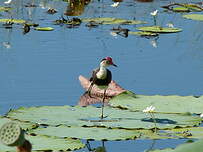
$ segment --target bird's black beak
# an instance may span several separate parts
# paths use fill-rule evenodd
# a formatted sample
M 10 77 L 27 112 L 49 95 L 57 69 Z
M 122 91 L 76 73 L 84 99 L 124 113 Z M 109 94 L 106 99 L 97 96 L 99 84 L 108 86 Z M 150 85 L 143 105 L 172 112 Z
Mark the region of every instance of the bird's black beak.
M 112 65 L 116 67 L 117 67 L 117 65 L 113 63 Z

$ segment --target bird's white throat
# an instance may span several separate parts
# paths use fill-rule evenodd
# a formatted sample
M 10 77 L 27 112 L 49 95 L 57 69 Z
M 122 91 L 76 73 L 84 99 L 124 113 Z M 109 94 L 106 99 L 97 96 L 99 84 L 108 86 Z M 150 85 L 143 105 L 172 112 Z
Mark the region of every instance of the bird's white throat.
M 100 68 L 99 72 L 96 73 L 97 78 L 100 79 L 105 79 L 107 75 L 107 70 L 104 66 L 100 66 Z

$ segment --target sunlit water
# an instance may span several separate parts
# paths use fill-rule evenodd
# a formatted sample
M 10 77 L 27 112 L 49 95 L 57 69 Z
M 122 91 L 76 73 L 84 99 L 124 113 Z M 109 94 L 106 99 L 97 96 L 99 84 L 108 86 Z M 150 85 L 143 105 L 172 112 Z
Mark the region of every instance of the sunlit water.
M 89 77 L 92 69 L 96 68 L 103 57 L 111 55 L 118 68 L 112 67 L 113 79 L 118 82 L 121 86 L 138 94 L 152 95 L 156 94 L 165 95 L 175 94 L 180 95 L 201 95 L 203 90 L 203 45 L 202 22 L 183 19 L 181 13 L 177 13 L 165 12 L 160 6 L 168 4 L 173 1 L 158 0 L 150 3 L 143 3 L 131 0 L 126 1 L 121 3 L 118 8 L 111 8 L 112 1 L 93 1 L 85 7 L 83 14 L 79 17 L 83 18 L 88 17 L 115 17 L 147 21 L 149 25 L 153 25 L 153 19 L 149 14 L 158 8 L 157 24 L 164 26 L 169 23 L 173 23 L 175 27 L 183 28 L 183 31 L 179 33 L 161 35 L 157 38 L 145 38 L 131 35 L 126 38 L 119 36 L 113 37 L 110 33 L 110 29 L 118 25 L 105 25 L 90 29 L 83 23 L 80 27 L 70 29 L 65 26 L 53 25 L 52 21 L 59 19 L 66 9 L 68 4 L 62 1 L 40 0 L 33 1 L 13 0 L 10 6 L 15 8 L 11 14 L 0 12 L 0 18 L 8 18 L 10 17 L 24 19 L 38 23 L 42 26 L 51 26 L 56 30 L 49 32 L 44 32 L 32 30 L 24 36 L 20 25 L 16 25 L 11 29 L 5 29 L 1 24 L 0 33 L 0 99 L 0 113 L 4 114 L 10 109 L 16 108 L 22 106 L 57 105 L 76 105 L 80 96 L 84 91 L 80 85 L 78 79 L 79 74 Z M 135 147 L 140 146 L 139 142 L 150 143 L 151 141 L 139 140 L 141 141 L 107 142 L 107 146 L 108 151 L 135 151 Z M 49 7 L 56 8 L 59 12 L 53 15 L 45 13 Z M 23 6 L 29 2 L 35 3 L 38 7 L 28 8 Z M 183 141 L 168 140 L 167 143 L 171 143 L 170 148 Z M 123 25 L 122 27 L 135 31 L 137 26 L 129 26 Z M 166 144 L 161 141 L 157 143 L 159 148 Z M 138 147 L 138 152 L 148 148 L 146 146 L 142 148 Z M 1 0 L 0 4 L 4 5 Z M 121 147 L 125 149 L 117 148 Z

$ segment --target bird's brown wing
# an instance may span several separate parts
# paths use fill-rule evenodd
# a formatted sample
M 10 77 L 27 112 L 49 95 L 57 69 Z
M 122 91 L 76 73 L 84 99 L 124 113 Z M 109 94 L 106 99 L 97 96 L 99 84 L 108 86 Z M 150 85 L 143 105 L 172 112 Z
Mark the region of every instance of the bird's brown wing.
M 94 85 L 94 81 L 95 83 L 97 76 L 96 78 L 96 74 L 99 70 L 99 68 L 97 68 L 92 71 L 92 75 L 90 79 L 89 78 L 90 82 L 92 82 Z

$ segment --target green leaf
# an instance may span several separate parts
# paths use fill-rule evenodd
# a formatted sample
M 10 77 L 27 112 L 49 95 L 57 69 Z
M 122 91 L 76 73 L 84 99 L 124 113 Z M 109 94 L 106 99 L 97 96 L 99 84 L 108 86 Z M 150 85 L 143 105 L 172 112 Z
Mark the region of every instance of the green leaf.
M 26 139 L 28 139 L 33 145 L 33 150 L 37 150 L 37 151 L 41 150 L 45 151 L 46 150 L 58 151 L 63 150 L 63 151 L 70 150 L 74 150 L 84 148 L 85 146 L 86 145 L 82 144 L 80 140 L 68 139 L 67 137 L 66 139 L 54 137 L 42 136 L 27 136 Z
M 200 12 L 198 11 L 203 11 L 203 9 L 200 5 L 192 4 L 183 4 L 183 6 L 187 8 L 191 11 Z
M 190 12 L 190 9 L 189 9 L 185 7 L 175 7 L 171 9 L 175 12 Z
M 66 139 L 54 137 L 42 136 L 34 136 L 26 135 L 25 138 L 30 141 L 31 144 L 32 142 L 32 147 L 33 151 L 46 151 L 50 150 L 54 151 L 58 151 L 62 150 L 63 151 L 70 150 L 74 150 L 84 148 L 85 146 L 86 145 L 82 144 L 80 140 L 68 139 L 67 137 Z M 1 143 L 0 144 L 0 152 L 11 151 L 16 151 L 15 148 L 16 147 L 10 147 L 6 146 Z
M 155 111 L 157 112 L 166 113 L 195 113 L 200 114 L 198 113 L 203 113 L 203 96 L 202 96 L 198 98 L 191 96 L 178 96 L 174 95 L 166 96 L 156 95 L 152 96 L 142 95 L 135 95 L 134 93 L 130 92 L 125 92 L 117 96 L 110 100 L 110 105 L 114 107 L 119 107 L 127 109 L 134 111 L 141 111 L 147 107 L 152 106 L 156 107 Z
M 55 29 L 51 27 L 36 27 L 35 30 L 40 31 L 53 31 Z
M 18 108 L 20 109 L 10 111 L 7 116 L 13 119 L 17 119 L 23 121 L 29 121 L 35 123 L 50 125 L 55 126 L 63 124 L 69 126 L 97 126 L 111 128 L 118 128 L 137 129 L 142 128 L 149 129 L 154 128 L 154 121 L 147 116 L 142 112 L 132 112 L 127 110 L 123 110 L 109 107 L 104 107 L 104 115 L 108 117 L 102 121 L 100 118 L 101 112 L 101 108 L 97 108 L 92 106 L 84 107 L 77 106 L 73 107 L 67 106 L 41 106 L 43 107 Z M 197 125 L 201 122 L 201 118 L 199 117 L 189 115 L 171 114 L 164 114 L 156 113 L 155 116 L 158 128 L 162 129 L 178 127 L 184 127 Z
M 184 18 L 189 19 L 201 21 L 203 21 L 203 14 L 186 14 L 188 15 L 183 15 Z
M 170 133 L 170 135 L 174 135 L 174 137 L 183 138 L 194 138 L 201 139 L 203 136 L 203 127 L 191 127 L 189 128 L 176 128 L 169 130 L 165 130 L 164 132 L 169 135 Z
M 18 24 L 22 24 L 26 23 L 26 21 L 21 19 L 0 19 L 0 22 L 7 23 L 9 22 Z
M 8 11 L 12 9 L 13 8 L 7 7 L 0 7 L 0 12 L 4 11 Z
M 158 33 L 148 32 L 142 32 L 144 31 L 137 32 L 129 31 L 128 34 L 142 36 L 158 36 Z
M 129 25 L 140 24 L 146 24 L 146 22 L 134 20 L 129 20 L 117 18 L 85 18 L 81 20 L 84 22 L 95 22 L 99 24 L 125 24 Z
M 199 140 L 193 143 L 186 143 L 181 145 L 174 149 L 170 149 L 156 150 L 150 151 L 153 152 L 200 152 L 202 151 L 203 143 L 203 139 Z
M 97 127 L 69 127 L 65 126 L 51 127 L 50 126 L 46 128 L 40 128 L 32 130 L 31 132 L 40 135 L 44 135 L 62 137 L 68 137 L 80 139 L 85 139 L 102 140 L 121 140 L 134 139 L 140 136 L 140 134 L 139 132 L 135 130 L 117 129 L 112 129 Z
M 138 27 L 137 30 L 145 31 L 148 32 L 163 33 L 174 33 L 182 31 L 182 29 L 178 28 L 171 28 L 167 27 L 153 26 L 146 26 L 144 27 Z

